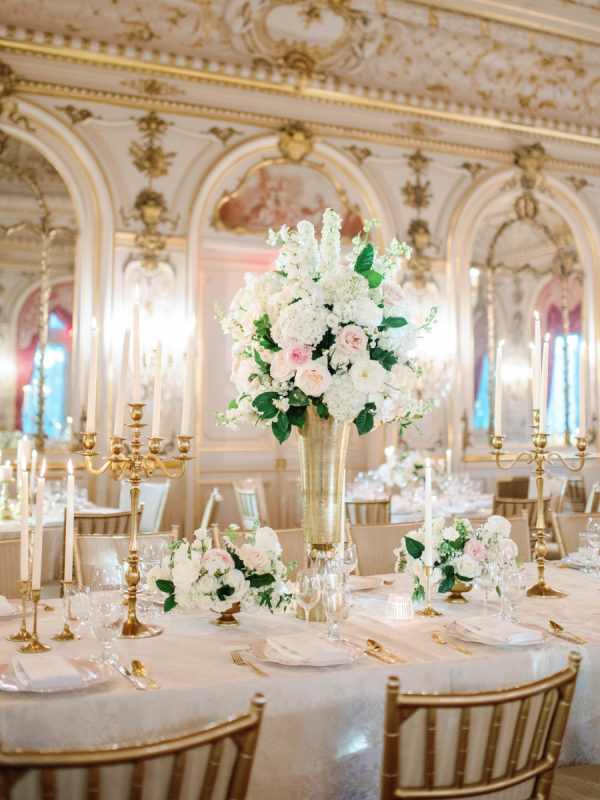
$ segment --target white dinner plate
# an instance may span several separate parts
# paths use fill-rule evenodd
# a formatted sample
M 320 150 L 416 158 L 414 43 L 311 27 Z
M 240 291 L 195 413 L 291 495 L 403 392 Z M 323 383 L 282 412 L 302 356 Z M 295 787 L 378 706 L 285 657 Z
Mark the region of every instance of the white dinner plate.
M 16 618 L 20 617 L 22 614 L 22 601 L 9 601 L 12 611 L 9 612 L 8 609 L 0 608 L 0 621 L 7 621 Z
M 276 651 L 272 648 L 264 641 L 253 644 L 250 648 L 250 653 L 258 660 L 287 666 L 302 667 L 314 667 L 321 668 L 342 665 L 351 663 L 364 656 L 361 649 L 356 645 L 345 642 L 340 642 L 338 646 L 340 650 L 340 658 L 334 662 L 330 662 L 326 664 L 320 664 L 305 662 L 299 662 L 291 658 L 287 659 L 282 653 Z
M 540 627 L 523 624 L 523 629 L 527 628 L 541 632 L 542 637 L 542 641 L 516 642 L 507 642 L 493 641 L 482 636 L 481 638 L 475 633 L 468 632 L 456 627 L 454 622 L 444 624 L 443 629 L 450 635 L 465 642 L 485 644 L 489 646 L 498 647 L 520 648 L 535 647 L 543 644 L 552 636 L 549 632 Z
M 0 691 L 19 693 L 26 693 L 45 694 L 81 690 L 109 681 L 111 676 L 108 671 L 88 660 L 80 659 L 68 659 L 69 663 L 75 667 L 83 678 L 83 682 L 72 686 L 68 686 L 41 688 L 25 688 L 17 681 L 11 664 L 0 665 Z

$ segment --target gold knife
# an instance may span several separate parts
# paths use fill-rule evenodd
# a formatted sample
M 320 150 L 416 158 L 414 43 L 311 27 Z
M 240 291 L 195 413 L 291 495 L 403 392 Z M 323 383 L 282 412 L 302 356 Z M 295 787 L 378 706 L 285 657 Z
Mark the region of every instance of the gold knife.
M 363 652 L 366 654 L 371 656 L 387 664 L 396 664 L 396 661 L 382 654 L 382 653 L 367 649 L 366 648 Z

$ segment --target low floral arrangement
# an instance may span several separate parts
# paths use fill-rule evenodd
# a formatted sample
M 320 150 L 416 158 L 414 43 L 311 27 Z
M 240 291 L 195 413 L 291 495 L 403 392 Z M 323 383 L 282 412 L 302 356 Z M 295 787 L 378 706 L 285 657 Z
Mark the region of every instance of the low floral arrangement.
M 269 231 L 268 244 L 281 246 L 274 270 L 263 274 L 250 273 L 245 276 L 245 287 L 238 291 L 226 316 L 218 310 L 223 329 L 234 337 L 232 380 L 239 392 L 225 413 L 215 413 L 219 423 L 235 425 L 243 421 L 270 427 L 280 444 L 289 437 L 292 426 L 303 427 L 308 405 L 314 405 L 320 417 L 355 423 L 360 435 L 369 432 L 376 422 L 398 421 L 401 431 L 429 410 L 433 402 L 419 399 L 414 386 L 420 370 L 409 355 L 417 343 L 419 328 L 412 320 L 410 305 L 401 287 L 392 280 L 403 258 L 410 257 L 410 247 L 394 239 L 382 255 L 367 241 L 375 220 L 368 221 L 362 233 L 353 239 L 353 248 L 343 263 L 340 250 L 341 217 L 330 208 L 324 212 L 321 239 L 318 243 L 312 223 L 301 220 L 295 230 L 284 226 L 277 233 Z M 434 308 L 422 328 L 428 329 L 436 313 Z
M 386 462 L 377 469 L 377 476 L 388 486 L 395 486 L 402 488 L 408 485 L 417 483 L 425 480 L 425 461 L 428 455 L 431 459 L 432 472 L 435 477 L 444 478 L 447 468 L 445 459 L 441 458 L 437 459 L 431 458 L 430 453 L 424 450 L 406 450 L 399 453 L 392 463 Z
M 450 592 L 457 580 L 467 584 L 473 581 L 481 572 L 481 564 L 495 553 L 503 553 L 510 549 L 517 555 L 516 545 L 510 538 L 511 524 L 505 517 L 494 515 L 489 517 L 483 526 L 474 530 L 467 519 L 459 519 L 449 526 L 444 526 L 444 517 L 434 518 L 432 522 L 433 554 L 432 583 L 439 583 L 438 592 L 443 593 Z M 423 526 L 405 536 L 400 547 L 394 550 L 396 572 L 406 571 L 414 576 L 413 601 L 425 600 L 425 569 L 423 561 L 425 530 Z
M 281 560 L 281 547 L 276 532 L 270 528 L 256 526 L 254 530 L 246 535 L 244 543 L 238 546 L 235 542 L 238 527 L 232 524 L 224 533 L 225 548 L 214 548 L 210 533 L 204 529 L 195 530 L 195 540 L 190 545 L 186 540 L 173 542 L 170 551 L 160 565 L 149 571 L 148 578 L 163 592 L 167 594 L 164 604 L 165 613 L 175 607 L 209 609 L 218 613 L 226 611 L 235 603 L 239 603 L 242 611 L 251 611 L 263 606 L 272 612 L 278 608 L 285 608 L 292 601 L 292 596 L 286 591 L 285 582 L 290 570 L 296 565 L 291 562 L 287 567 Z

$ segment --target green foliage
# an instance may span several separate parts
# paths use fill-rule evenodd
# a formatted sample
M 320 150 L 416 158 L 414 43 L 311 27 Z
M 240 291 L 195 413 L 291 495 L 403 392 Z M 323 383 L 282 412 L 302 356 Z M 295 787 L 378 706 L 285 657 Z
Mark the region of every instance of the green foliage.
M 166 613 L 173 609 L 177 605 L 174 594 L 170 594 L 165 600 L 163 607 L 164 612 Z
M 157 579 L 156 585 L 159 590 L 164 592 L 168 594 L 173 594 L 175 589 L 174 583 L 172 581 L 168 580 L 161 579 Z
M 320 418 L 325 419 L 325 420 L 329 418 L 329 412 L 326 406 L 321 402 L 320 402 L 316 404 L 317 413 Z
M 408 536 L 405 536 L 404 540 L 407 552 L 414 559 L 419 559 L 424 551 L 424 544 L 413 538 Z
M 362 274 L 371 270 L 374 258 L 374 248 L 372 244 L 368 243 L 357 257 L 354 268 L 357 273 Z
M 235 591 L 233 587 L 228 585 L 223 585 L 217 589 L 216 593 L 219 600 L 224 600 L 234 594 Z
M 296 387 L 288 394 L 288 399 L 290 406 L 308 406 L 309 400 L 306 394 L 302 390 Z
M 275 406 L 273 401 L 279 398 L 279 394 L 276 392 L 265 392 L 256 396 L 252 402 L 252 405 L 265 420 L 272 419 L 278 414 L 278 410 Z
M 324 352 L 329 350 L 335 342 L 335 337 L 332 331 L 328 330 L 313 351 L 312 356 L 312 360 L 316 360 L 322 356 Z
M 304 425 L 306 418 L 306 407 L 302 406 L 290 406 L 287 412 L 287 417 L 290 424 L 296 426 L 300 428 Z
M 376 346 L 370 350 L 371 359 L 377 361 L 388 371 L 399 361 L 393 351 L 386 350 L 378 346 Z
M 377 327 L 381 331 L 391 328 L 402 328 L 408 324 L 407 320 L 403 317 L 387 317 L 382 320 L 382 323 Z
M 234 410 L 238 408 L 238 404 L 236 399 L 235 398 L 229 403 L 228 408 L 230 410 Z
M 275 343 L 271 336 L 271 326 L 267 313 L 253 322 L 256 329 L 255 336 L 261 346 L 266 349 L 275 352 L 279 351 L 280 347 Z
M 419 580 L 415 576 L 415 583 L 412 596 L 413 602 L 425 601 L 425 592 L 424 587 L 420 584 Z
M 275 576 L 270 573 L 262 573 L 260 574 L 253 574 L 248 577 L 248 580 L 252 588 L 259 588 L 270 585 L 270 584 L 275 582 Z
M 443 567 L 442 570 L 444 574 L 444 578 L 440 583 L 438 590 L 439 593 L 447 593 L 451 591 L 454 585 L 456 578 L 454 571 L 452 567 Z
M 376 405 L 373 403 L 367 403 L 365 407 L 354 420 L 359 435 L 363 435 L 371 431 L 374 426 L 374 417 L 376 409 Z
M 287 416 L 284 412 L 280 411 L 277 415 L 272 424 L 272 430 L 277 440 L 281 444 L 289 438 L 291 430 L 291 424 Z

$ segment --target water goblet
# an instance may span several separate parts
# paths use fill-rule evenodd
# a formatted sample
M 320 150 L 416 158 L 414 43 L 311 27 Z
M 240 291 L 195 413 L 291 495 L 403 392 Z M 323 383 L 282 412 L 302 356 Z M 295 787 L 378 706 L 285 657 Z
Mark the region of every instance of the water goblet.
M 120 591 L 110 590 L 98 590 L 93 593 L 91 607 L 91 618 L 94 637 L 102 646 L 101 653 L 93 657 L 93 660 L 105 665 L 113 663 L 114 659 L 111 648 L 113 642 L 118 635 L 120 629 L 123 613 L 122 597 Z
M 86 586 L 78 586 L 74 584 L 65 588 L 63 600 L 63 618 L 65 623 L 70 629 L 75 636 L 74 655 L 77 648 L 77 640 L 80 638 L 79 633 L 81 626 L 88 623 L 90 616 L 90 588 Z
M 91 586 L 92 592 L 99 591 L 122 591 L 124 583 L 123 576 L 123 570 L 117 563 L 95 566 Z
M 483 613 L 485 617 L 488 613 L 488 593 L 496 587 L 497 583 L 497 572 L 496 565 L 491 562 L 484 562 L 481 566 L 480 574 L 476 578 L 474 583 L 475 587 L 481 591 L 483 595 L 484 607 Z
M 308 624 L 310 611 L 319 601 L 321 594 L 321 582 L 317 571 L 313 569 L 304 569 L 297 572 L 296 579 L 296 602 L 304 611 L 305 619 Z
M 346 541 L 341 558 L 341 567 L 346 577 L 355 570 L 358 564 L 358 558 L 356 545 Z
M 321 600 L 324 612 L 329 626 L 327 631 L 320 635 L 326 638 L 335 641 L 342 641 L 339 632 L 339 624 L 348 617 L 351 604 L 350 592 L 347 586 L 342 583 L 328 584 L 321 588 Z
M 505 570 L 501 577 L 501 614 L 502 618 L 509 622 L 517 623 L 520 621 L 516 614 L 516 607 L 524 597 L 526 593 L 526 584 L 525 577 L 522 571 L 517 569 Z

